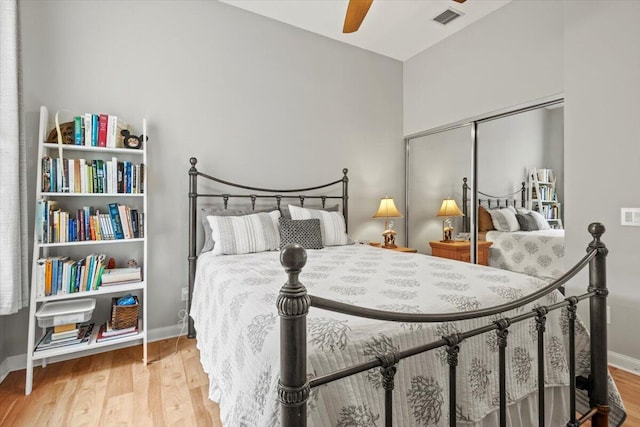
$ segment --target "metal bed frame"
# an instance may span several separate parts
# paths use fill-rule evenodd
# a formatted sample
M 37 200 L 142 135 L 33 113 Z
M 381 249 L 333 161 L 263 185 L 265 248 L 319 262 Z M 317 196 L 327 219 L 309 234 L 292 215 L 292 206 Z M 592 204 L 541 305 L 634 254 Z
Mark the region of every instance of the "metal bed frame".
M 342 170 L 343 176 L 339 179 L 326 184 L 298 189 L 272 189 L 255 187 L 229 182 L 198 171 L 196 167 L 197 159 L 193 156 L 190 160 L 189 179 L 189 253 L 188 257 L 189 269 L 188 286 L 189 290 L 188 309 L 190 313 L 195 278 L 197 257 L 196 246 L 198 223 L 198 198 L 205 198 L 222 199 L 224 209 L 228 208 L 230 198 L 249 199 L 252 210 L 255 210 L 257 199 L 275 199 L 274 209 L 280 210 L 282 200 L 294 200 L 303 207 L 306 200 L 311 199 L 320 200 L 323 209 L 327 200 L 336 199 L 342 202 L 342 211 L 348 232 L 348 168 Z M 242 194 L 220 193 L 198 193 L 198 177 L 224 185 L 225 186 L 253 192 L 273 194 L 260 194 L 252 193 Z M 318 191 L 338 185 L 341 184 L 342 194 L 332 196 L 322 194 L 318 195 L 292 194 Z M 193 323 L 193 319 L 189 316 L 188 331 L 188 338 L 196 338 L 196 333 Z
M 539 426 L 544 426 L 545 411 L 544 388 L 544 339 L 546 316 L 550 311 L 567 309 L 569 322 L 569 376 L 575 380 L 570 381 L 570 412 L 567 427 L 577 427 L 590 419 L 593 427 L 607 427 L 609 423 L 607 350 L 606 300 L 608 293 L 606 279 L 606 258 L 608 250 L 601 239 L 606 227 L 599 223 L 591 223 L 587 229 L 593 238 L 587 248 L 587 254 L 563 276 L 535 292 L 517 300 L 496 306 L 472 311 L 435 314 L 417 314 L 401 313 L 365 308 L 310 295 L 298 278 L 306 262 L 306 251 L 298 245 L 289 245 L 280 252 L 280 259 L 287 275 L 287 281 L 281 288 L 276 304 L 280 319 L 280 377 L 278 393 L 281 409 L 281 425 L 287 427 L 305 427 L 307 423 L 307 402 L 311 389 L 379 366 L 385 397 L 385 426 L 390 427 L 393 423 L 392 397 L 398 361 L 445 346 L 449 368 L 449 414 L 456 414 L 456 370 L 461 343 L 468 338 L 487 333 L 496 333 L 499 350 L 499 427 L 506 427 L 506 355 L 510 325 L 535 318 L 538 340 L 538 408 Z M 486 326 L 445 336 L 439 340 L 403 350 L 380 354 L 363 363 L 352 365 L 324 375 L 310 378 L 307 374 L 307 338 L 306 317 L 311 307 L 360 317 L 397 322 L 448 322 L 502 315 L 497 321 L 487 322 Z M 348 184 L 347 169 L 343 169 L 343 177 L 328 184 L 307 188 L 287 190 L 275 190 L 239 185 L 204 174 L 196 169 L 197 159 L 191 158 L 189 194 L 189 310 L 195 277 L 196 251 L 197 199 L 203 197 L 222 198 L 226 209 L 229 198 L 249 198 L 254 209 L 256 199 L 262 197 L 275 199 L 278 209 L 283 198 L 298 199 L 301 206 L 307 198 L 321 199 L 324 207 L 325 199 L 342 199 L 343 211 L 347 223 Z M 589 300 L 590 309 L 591 357 L 591 370 L 588 378 L 576 377 L 575 344 L 575 328 L 577 305 L 582 300 Z M 587 266 L 589 267 L 589 285 L 585 294 L 568 297 L 558 303 L 537 307 L 532 311 L 511 317 L 504 317 L 505 312 L 524 306 L 560 288 Z M 271 195 L 244 194 L 243 195 L 197 193 L 197 177 L 245 190 L 276 193 Z M 281 195 L 323 189 L 342 182 L 342 196 L 329 196 Z M 578 419 L 576 413 L 576 389 L 587 390 L 590 409 Z M 192 319 L 189 319 L 189 338 L 195 337 Z M 456 426 L 456 415 L 450 417 L 450 426 Z
M 516 207 L 519 203 L 522 208 L 526 208 L 526 199 L 527 191 L 526 184 L 523 180 L 519 189 L 506 195 L 496 196 L 485 193 L 478 190 L 478 194 L 487 197 L 484 199 L 478 197 L 478 206 L 486 205 L 488 209 L 506 207 L 511 206 Z M 471 188 L 467 183 L 468 179 L 464 176 L 463 180 L 462 191 L 462 211 L 464 215 L 463 220 L 463 232 L 470 233 L 469 198 L 469 192 Z M 520 200 L 510 197 L 518 194 L 520 192 Z M 477 210 L 474 214 L 474 218 L 477 218 Z

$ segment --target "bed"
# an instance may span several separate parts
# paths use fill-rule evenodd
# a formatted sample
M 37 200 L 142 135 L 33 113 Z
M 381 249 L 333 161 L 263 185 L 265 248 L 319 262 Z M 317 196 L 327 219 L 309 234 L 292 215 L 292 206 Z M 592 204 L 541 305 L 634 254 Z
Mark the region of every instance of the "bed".
M 190 172 L 190 237 L 189 258 L 191 337 L 197 335 L 202 364 L 210 379 L 209 397 L 218 402 L 223 426 L 288 426 L 461 425 L 485 426 L 508 425 L 578 425 L 574 409 L 578 409 L 597 426 L 620 424 L 625 415 L 617 390 L 607 375 L 605 347 L 591 344 L 606 342 L 606 325 L 603 308 L 593 301 L 606 303 L 604 275 L 597 274 L 587 295 L 565 298 L 557 290 L 563 281 L 551 283 L 508 271 L 416 254 L 404 254 L 363 245 L 345 244 L 305 250 L 299 245 L 288 245 L 282 250 L 219 256 L 212 251 L 196 256 L 197 197 L 222 197 L 226 206 L 231 194 L 197 192 L 197 177 L 205 177 L 226 185 L 238 186 L 198 172 L 192 159 Z M 582 261 L 582 266 L 591 263 L 593 272 L 602 272 L 605 250 L 598 237 L 605 229 L 592 225 L 593 249 Z M 592 339 L 574 313 L 578 301 L 592 297 Z M 347 213 L 347 170 L 341 179 L 330 184 L 342 184 L 341 200 Z M 273 193 L 278 209 L 286 191 L 265 190 Z M 590 399 L 584 392 L 575 393 L 576 384 L 589 390 Z M 303 203 L 309 196 L 289 195 Z M 256 193 L 247 195 L 255 208 Z M 252 193 L 262 189 L 241 186 Z M 328 196 L 318 196 L 323 205 Z M 568 378 L 584 378 L 577 383 Z M 321 186 L 301 190 L 325 189 Z
M 552 280 L 560 277 L 565 273 L 564 256 L 564 230 L 551 228 L 542 216 L 525 208 L 526 202 L 526 184 L 522 182 L 521 187 L 506 196 L 493 196 L 479 191 L 477 218 L 478 241 L 489 241 L 493 243 L 489 249 L 488 265 L 497 268 L 526 274 L 546 280 Z M 470 228 L 469 213 L 470 200 L 469 193 L 470 188 L 467 183 L 467 178 L 463 178 L 463 196 L 462 205 L 465 216 L 463 224 L 463 231 L 468 232 Z M 499 211 L 509 215 L 509 210 L 513 214 L 509 221 L 505 222 L 501 230 L 497 230 L 492 214 Z M 531 224 L 521 223 L 526 216 L 536 215 Z

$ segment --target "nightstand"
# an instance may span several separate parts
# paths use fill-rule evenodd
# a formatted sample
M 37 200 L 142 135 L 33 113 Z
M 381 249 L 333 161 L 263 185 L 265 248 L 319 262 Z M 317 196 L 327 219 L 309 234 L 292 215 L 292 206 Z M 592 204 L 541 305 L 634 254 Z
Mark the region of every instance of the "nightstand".
M 394 250 L 395 251 L 409 253 L 416 253 L 417 249 L 398 246 L 395 248 L 383 248 L 384 249 Z M 382 245 L 381 243 L 371 242 L 370 241 L 369 245 L 382 248 Z
M 454 241 L 450 242 L 432 241 L 428 243 L 431 247 L 433 256 L 441 257 L 459 261 L 470 262 L 470 241 Z M 483 265 L 488 265 L 488 249 L 492 244 L 492 242 L 486 241 L 478 241 L 478 258 L 477 263 Z

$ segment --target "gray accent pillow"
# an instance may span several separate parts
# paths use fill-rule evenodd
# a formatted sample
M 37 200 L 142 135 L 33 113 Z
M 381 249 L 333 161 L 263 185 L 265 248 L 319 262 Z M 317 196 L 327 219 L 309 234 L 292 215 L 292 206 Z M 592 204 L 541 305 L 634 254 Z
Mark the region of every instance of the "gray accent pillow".
M 538 223 L 535 217 L 531 213 L 527 214 L 523 214 L 517 213 L 516 217 L 522 231 L 534 231 L 539 230 Z
M 314 219 L 296 220 L 284 218 L 280 218 L 279 222 L 280 230 L 280 248 L 282 248 L 288 244 L 296 243 L 307 249 L 323 249 L 321 229 L 319 219 Z
M 204 237 L 205 239 L 203 247 L 200 253 L 210 252 L 215 246 L 215 242 L 212 237 L 212 230 L 208 220 L 207 221 L 207 216 L 240 216 L 264 212 L 267 213 L 276 210 L 276 207 L 268 208 L 254 210 L 248 209 L 235 209 L 213 208 L 205 208 L 201 209 L 201 220 L 204 230 Z

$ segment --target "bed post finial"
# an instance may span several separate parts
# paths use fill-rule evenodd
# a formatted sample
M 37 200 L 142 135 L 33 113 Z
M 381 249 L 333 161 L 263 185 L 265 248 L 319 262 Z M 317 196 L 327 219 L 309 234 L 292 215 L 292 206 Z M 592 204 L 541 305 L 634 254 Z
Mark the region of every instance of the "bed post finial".
M 192 167 L 196 167 L 195 166 L 197 162 L 197 158 L 193 157 L 190 158 L 190 165 L 191 163 Z
M 305 287 L 298 280 L 299 274 L 306 263 L 307 257 L 305 249 L 297 244 L 289 244 L 284 247 L 280 254 L 280 260 L 288 275 L 288 279 L 281 289 L 276 303 L 280 320 L 280 380 L 278 386 L 278 394 L 281 407 L 281 425 L 287 427 L 306 427 L 307 409 L 307 402 L 310 391 L 310 386 L 307 380 L 306 368 L 307 358 L 306 318 L 311 303 Z
M 606 230 L 602 223 L 593 223 L 587 227 L 594 240 L 589 244 L 587 251 L 597 250 L 597 254 L 589 263 L 589 286 L 588 291 L 596 293 L 590 299 L 591 361 L 591 369 L 592 389 L 590 395 L 590 407 L 598 409 L 592 420 L 593 427 L 608 427 L 608 415 L 609 411 L 608 396 L 608 367 L 607 352 L 602 350 L 607 348 L 607 299 L 608 291 L 606 283 L 606 257 L 608 253 L 606 246 L 600 239 Z

